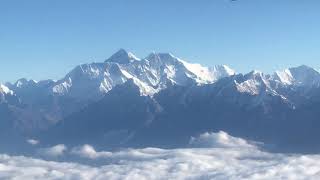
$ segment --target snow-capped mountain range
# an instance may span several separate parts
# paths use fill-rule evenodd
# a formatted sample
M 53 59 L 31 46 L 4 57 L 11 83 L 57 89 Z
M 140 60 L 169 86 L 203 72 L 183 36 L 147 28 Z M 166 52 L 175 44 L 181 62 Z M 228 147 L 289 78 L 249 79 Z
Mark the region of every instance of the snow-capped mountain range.
M 199 84 L 212 83 L 221 78 L 236 74 L 234 73 L 235 72 L 226 66 L 216 66 L 212 68 L 208 68 L 197 64 L 190 64 L 168 53 L 153 53 L 141 60 L 131 53 L 121 49 L 104 62 L 100 63 L 85 64 L 78 66 L 74 69 L 64 78 L 56 82 L 52 88 L 53 93 L 60 95 L 66 95 L 75 98 L 83 99 L 91 98 L 96 99 L 107 93 L 109 91 L 114 87 L 127 81 L 128 79 L 132 79 L 139 88 L 142 95 L 152 95 L 167 87 L 168 84 L 185 85 L 195 82 Z
M 133 54 L 122 49 L 103 62 L 78 65 L 63 78 L 57 81 L 49 80 L 38 81 L 21 79 L 14 83 L 0 84 L 0 119 L 6 119 L 6 128 L 30 136 L 47 130 L 52 134 L 65 134 L 67 137 L 70 130 L 76 134 L 77 130 L 81 131 L 96 132 L 99 137 L 110 132 L 129 132 L 125 137 L 133 137 L 140 139 L 164 132 L 172 133 L 175 138 L 170 137 L 169 139 L 183 138 L 182 134 L 176 135 L 181 130 L 190 136 L 205 130 L 211 130 L 221 126 L 221 130 L 238 132 L 238 135 L 250 136 L 249 131 L 245 128 L 254 127 L 258 130 L 262 124 L 280 120 L 282 118 L 284 123 L 289 117 L 298 118 L 292 115 L 298 112 L 314 114 L 310 119 L 316 118 L 315 111 L 309 112 L 307 105 L 320 103 L 320 73 L 311 67 L 303 66 L 277 71 L 273 74 L 265 74 L 259 71 L 253 71 L 246 74 L 238 74 L 226 65 L 219 65 L 211 67 L 205 67 L 199 64 L 193 64 L 176 57 L 169 53 L 152 53 L 144 58 L 138 58 Z M 238 118 L 246 119 L 247 127 L 232 121 Z M 252 136 L 263 139 L 263 129 Z M 127 120 L 134 117 L 134 122 Z
M 236 74 L 234 70 L 225 65 L 219 65 L 211 67 L 205 67 L 198 64 L 192 64 L 180 59 L 169 53 L 152 53 L 145 58 L 140 59 L 131 53 L 121 49 L 104 62 L 98 63 L 83 64 L 76 67 L 63 78 L 57 81 L 50 80 L 38 81 L 22 79 L 13 84 L 7 83 L 1 85 L 0 92 L 2 97 L 8 94 L 12 95 L 17 94 L 19 95 L 25 91 L 31 91 L 35 89 L 41 89 L 49 95 L 65 96 L 82 100 L 96 100 L 100 98 L 116 86 L 125 83 L 128 79 L 132 79 L 134 83 L 138 86 L 142 95 L 152 95 L 164 89 L 169 85 L 179 85 L 184 86 L 194 84 L 200 85 L 207 84 L 211 84 L 222 78 L 232 76 Z M 278 88 L 287 86 L 294 87 L 305 87 L 310 88 L 320 85 L 320 73 L 316 70 L 310 67 L 303 65 L 303 66 L 277 71 L 272 75 L 265 74 L 256 70 L 244 75 L 246 80 L 242 82 L 234 81 L 236 87 L 239 92 L 256 95 L 263 91 L 276 95 L 286 97 L 276 91 Z
M 212 83 L 223 77 L 234 75 L 236 73 L 226 65 L 210 67 L 204 67 L 199 64 L 191 64 L 176 57 L 169 53 L 152 53 L 148 56 L 146 58 L 140 59 L 131 53 L 121 49 L 104 62 L 99 63 L 83 64 L 76 67 L 62 79 L 57 81 L 48 80 L 37 82 L 33 80 L 20 79 L 14 84 L 7 83 L 8 87 L 1 85 L 5 88 L 6 92 L 18 91 L 22 91 L 26 89 L 39 88 L 46 89 L 47 93 L 53 95 L 66 96 L 83 100 L 96 100 L 100 98 L 114 87 L 125 82 L 129 79 L 132 79 L 137 86 L 139 86 L 142 95 L 152 95 L 167 87 L 168 84 L 179 85 L 187 85 L 192 83 L 203 84 Z

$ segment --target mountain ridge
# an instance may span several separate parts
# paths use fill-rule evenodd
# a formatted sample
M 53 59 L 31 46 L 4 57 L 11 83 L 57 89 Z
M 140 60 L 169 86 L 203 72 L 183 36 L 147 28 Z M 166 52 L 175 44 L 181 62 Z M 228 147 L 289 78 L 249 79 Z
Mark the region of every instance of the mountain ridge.
M 139 59 L 131 53 L 121 49 L 104 62 L 81 64 L 73 69 L 61 79 L 56 81 L 50 80 L 37 81 L 24 79 L 20 79 L 13 84 L 9 83 L 0 86 L 0 116 L 8 120 L 1 124 L 8 125 L 8 133 L 17 133 L 29 138 L 38 139 L 42 137 L 41 142 L 49 143 L 71 140 L 65 143 L 77 142 L 92 143 L 91 141 L 108 144 L 106 140 L 116 146 L 117 142 L 125 142 L 117 146 L 134 145 L 171 145 L 175 142 L 180 145 L 191 136 L 206 131 L 223 130 L 232 134 L 251 139 L 271 143 L 289 143 L 295 136 L 294 132 L 299 130 L 299 126 L 303 128 L 305 138 L 311 138 L 307 128 L 313 133 L 317 133 L 312 125 L 318 127 L 316 120 L 318 114 L 316 110 L 320 103 L 320 73 L 314 69 L 304 65 L 268 74 L 255 70 L 245 74 L 237 73 L 226 65 L 219 65 L 210 67 L 189 63 L 169 53 L 151 53 L 147 57 Z M 302 115 L 307 116 L 307 120 L 302 121 Z M 271 128 L 274 134 L 263 128 Z M 277 139 L 274 135 L 284 136 Z M 80 136 L 86 140 L 81 142 Z M 294 125 L 286 127 L 290 123 Z

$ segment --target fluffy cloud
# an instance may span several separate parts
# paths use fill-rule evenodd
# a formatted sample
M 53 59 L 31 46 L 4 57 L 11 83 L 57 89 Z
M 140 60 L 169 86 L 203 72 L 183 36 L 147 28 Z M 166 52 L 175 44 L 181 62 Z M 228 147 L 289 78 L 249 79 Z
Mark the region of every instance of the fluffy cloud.
M 41 155 L 47 157 L 56 157 L 64 155 L 64 154 L 67 150 L 67 147 L 63 144 L 58 144 L 60 145 L 56 145 L 52 147 L 39 149 L 38 152 Z
M 92 146 L 86 145 L 72 149 L 71 153 L 82 157 L 102 161 L 105 163 L 99 166 L 91 166 L 74 163 L 62 163 L 39 160 L 31 158 L 0 155 L 0 179 L 10 179 L 14 177 L 17 179 L 130 179 L 217 179 L 320 179 L 320 155 L 296 155 L 276 154 L 263 152 L 248 143 L 244 140 L 232 137 L 225 133 L 221 132 L 219 133 L 207 133 L 202 135 L 198 138 L 193 138 L 192 142 L 195 148 L 197 143 L 201 144 L 201 148 L 169 149 L 159 149 L 155 148 L 135 149 L 122 150 L 117 152 L 97 152 Z M 203 142 L 212 142 L 211 147 L 204 148 Z
M 32 139 L 28 139 L 27 142 L 28 143 L 32 145 L 38 145 L 40 142 L 38 140 Z
M 79 156 L 83 158 L 95 159 L 100 158 L 105 158 L 113 156 L 111 152 L 98 152 L 91 146 L 87 144 L 82 146 L 81 147 L 77 147 L 72 149 L 71 154 L 73 154 Z
M 189 144 L 195 147 L 203 147 L 222 148 L 256 148 L 256 146 L 255 146 L 243 139 L 239 138 L 233 137 L 226 133 L 226 132 L 221 131 L 217 133 L 207 133 L 209 132 L 200 135 L 199 137 L 192 137 Z

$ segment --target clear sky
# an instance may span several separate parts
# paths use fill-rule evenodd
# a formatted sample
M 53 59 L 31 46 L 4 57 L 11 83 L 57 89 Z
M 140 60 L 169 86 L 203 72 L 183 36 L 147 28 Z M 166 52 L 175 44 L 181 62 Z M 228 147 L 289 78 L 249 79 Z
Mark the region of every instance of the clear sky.
M 0 0 L 0 82 L 13 81 L 21 77 L 32 78 L 37 80 L 50 78 L 57 79 L 62 77 L 75 66 L 82 63 L 103 61 L 120 48 L 124 48 L 132 52 L 141 58 L 153 51 L 162 52 L 170 52 L 183 59 L 207 65 L 226 64 L 233 68 L 238 72 L 247 72 L 253 69 L 269 72 L 288 67 L 304 64 L 320 69 L 320 0 L 239 0 L 235 1 L 225 0 Z

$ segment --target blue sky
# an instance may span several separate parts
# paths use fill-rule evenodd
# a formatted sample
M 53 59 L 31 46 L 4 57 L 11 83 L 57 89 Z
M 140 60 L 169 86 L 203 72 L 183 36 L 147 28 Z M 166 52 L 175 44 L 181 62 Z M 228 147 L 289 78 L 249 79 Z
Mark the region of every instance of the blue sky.
M 240 0 L 233 2 L 226 0 L 92 0 L 0 0 L 0 82 L 13 81 L 21 77 L 32 78 L 37 80 L 50 78 L 57 79 L 62 77 L 75 66 L 82 63 L 103 61 L 120 48 L 124 48 L 134 53 L 139 57 L 144 57 L 152 51 L 165 52 L 170 52 L 181 58 L 206 65 L 227 64 L 238 72 L 247 72 L 254 69 L 270 72 L 278 69 L 305 64 L 320 69 L 320 47 L 320 0 Z

